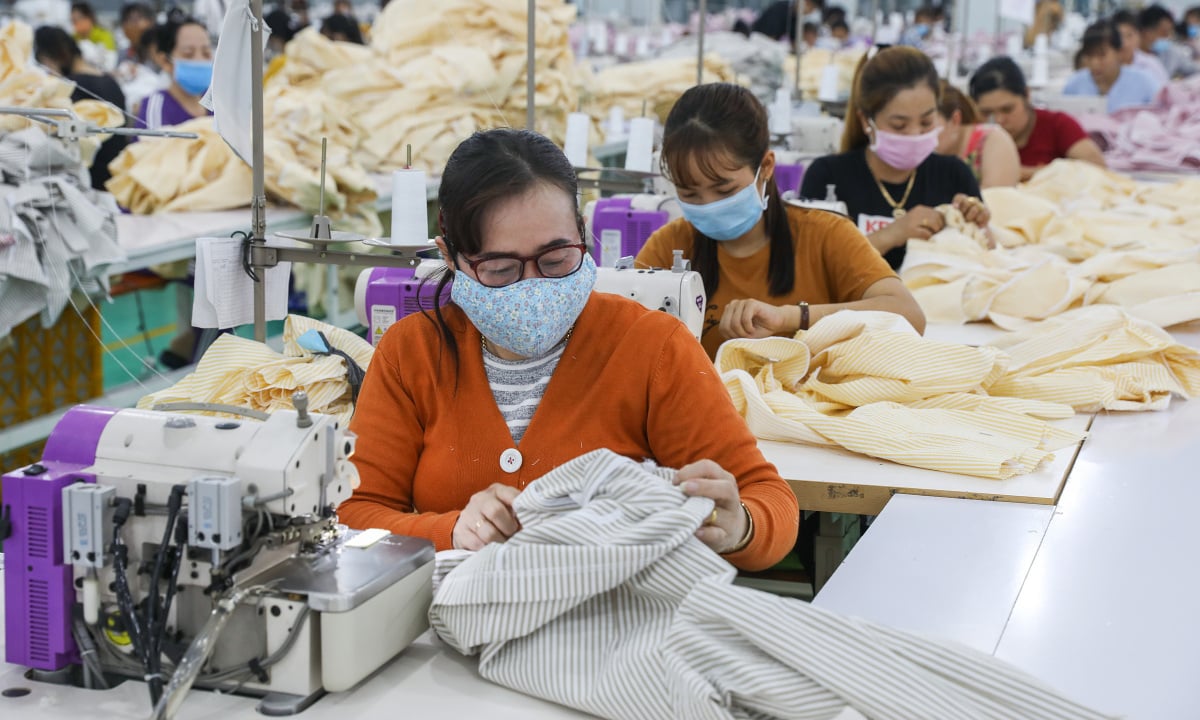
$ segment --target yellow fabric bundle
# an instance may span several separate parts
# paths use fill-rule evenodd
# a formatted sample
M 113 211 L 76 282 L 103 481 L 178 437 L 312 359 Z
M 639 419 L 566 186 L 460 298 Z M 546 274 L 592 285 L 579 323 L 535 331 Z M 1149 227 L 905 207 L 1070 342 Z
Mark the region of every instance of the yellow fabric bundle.
M 688 58 L 666 58 L 614 65 L 598 72 L 588 86 L 589 95 L 584 109 L 598 122 L 603 120 L 612 106 L 621 106 L 627 117 L 641 116 L 645 100 L 646 115 L 654 115 L 662 123 L 681 94 L 696 84 L 696 58 Z M 710 53 L 705 55 L 703 65 L 703 82 L 733 82 L 735 72 L 726 61 Z
M 119 204 L 137 215 L 163 211 L 209 211 L 248 206 L 252 188 L 251 169 L 240 161 L 215 130 L 211 118 L 198 118 L 176 127 L 179 131 L 199 134 L 196 140 L 173 138 L 144 138 L 127 146 L 111 164 L 112 178 L 105 184 Z
M 1170 186 L 1137 182 L 1086 163 L 1058 160 L 1038 173 L 1031 182 L 1018 188 L 991 188 L 983 193 L 992 215 L 991 230 L 999 246 L 993 251 L 963 233 L 975 233 L 975 228 L 965 225 L 956 211 L 947 216 L 947 227 L 928 241 L 911 240 L 900 275 L 932 322 L 953 323 L 987 320 L 1010 330 L 1087 304 L 1115 304 L 1152 323 L 1165 326 L 1200 319 L 1200 213 L 1188 199 L 1200 196 L 1200 180 L 1185 180 Z
M 803 98 L 807 100 L 817 100 L 822 77 L 825 67 L 832 64 L 837 67 L 839 92 L 847 96 L 852 88 L 854 73 L 865 52 L 860 49 L 852 49 L 833 51 L 821 48 L 807 49 L 802 55 L 800 62 L 800 87 Z M 789 54 L 784 63 L 784 79 L 789 81 L 795 78 L 795 55 Z
M 798 333 L 796 339 L 732 340 L 721 346 L 715 361 L 729 392 L 757 438 L 834 446 L 916 467 L 1001 479 L 1033 471 L 1053 458 L 1053 451 L 1076 443 L 1081 437 L 1048 424 L 1045 419 L 1070 417 L 1071 408 L 1048 402 L 1023 403 L 987 397 L 983 388 L 1003 376 L 1008 358 L 999 351 L 937 342 L 921 338 L 903 319 L 887 313 L 843 311 L 821 320 L 810 331 Z
M 347 353 L 365 370 L 373 355 L 373 346 L 351 333 L 306 317 L 291 315 L 285 321 L 283 354 L 277 353 L 263 344 L 230 334 L 221 335 L 202 357 L 195 370 L 172 387 L 143 397 L 138 403 L 139 408 L 149 408 L 161 403 L 184 402 L 220 403 L 268 412 L 292 407 L 292 395 L 299 390 L 308 393 L 310 411 L 335 415 L 345 424 L 354 413 L 344 360 L 337 356 L 315 356 L 298 344 L 297 339 L 308 330 L 322 331 L 332 346 Z
M 1011 360 L 1006 374 L 987 388 L 990 394 L 1068 404 L 1080 411 L 1119 410 L 1156 410 L 1165 408 L 1174 394 L 1188 399 L 1200 393 L 1200 351 L 1180 345 L 1166 332 L 1148 322 L 1133 317 L 1116 307 L 1094 306 L 1071 311 L 1011 334 L 992 344 L 1009 354 Z

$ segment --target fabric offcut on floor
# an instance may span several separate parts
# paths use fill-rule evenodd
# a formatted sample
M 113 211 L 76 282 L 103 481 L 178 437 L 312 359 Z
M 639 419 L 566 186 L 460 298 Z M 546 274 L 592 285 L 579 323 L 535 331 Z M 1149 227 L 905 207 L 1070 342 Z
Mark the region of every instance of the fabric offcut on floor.
M 125 259 L 125 253 L 117 243 L 116 216 L 119 211 L 110 194 L 93 191 L 76 146 L 45 135 L 37 126 L 0 134 L 0 172 L 6 182 L 0 185 L 0 306 L 0 337 L 6 337 L 15 326 L 40 313 L 42 327 L 53 327 L 76 291 L 88 296 L 107 296 L 109 289 L 109 266 Z
M 990 188 L 983 193 L 992 213 L 991 230 L 998 246 L 989 250 L 955 212 L 948 212 L 946 228 L 927 241 L 911 239 L 900 275 L 932 322 L 950 324 L 986 320 L 1008 330 L 1079 307 L 1100 304 L 1119 305 L 1132 314 L 1163 327 L 1200 319 L 1200 211 L 1193 199 L 1200 196 L 1200 179 L 1185 179 L 1171 185 L 1141 183 L 1081 162 L 1056 161 L 1019 188 Z
M 836 717 L 848 706 L 870 718 L 1101 718 L 1102 714 L 1073 702 L 1000 660 L 967 648 L 843 616 L 800 601 L 731 585 L 736 570 L 693 535 L 712 509 L 711 499 L 686 496 L 669 481 L 675 471 L 650 468 L 600 449 L 573 460 L 529 484 L 512 505 L 522 529 L 505 543 L 491 543 L 478 552 L 446 551 L 438 554 L 430 622 L 440 638 L 461 653 L 479 656 L 480 675 L 503 686 L 606 718 L 648 720 L 754 717 L 817 720 Z
M 195 371 L 171 387 L 145 396 L 138 401 L 138 408 L 151 408 L 155 405 L 178 402 L 198 402 L 231 405 L 269 413 L 293 407 L 292 396 L 297 391 L 307 392 L 310 412 L 330 414 L 347 424 L 354 411 L 344 358 L 332 355 L 316 355 L 300 346 L 297 339 L 310 329 L 324 332 L 333 347 L 346 353 L 365 371 L 373 355 L 374 347 L 353 333 L 303 316 L 289 315 L 285 321 L 283 338 L 285 351 L 281 354 L 261 343 L 229 334 L 221 334 L 200 359 Z

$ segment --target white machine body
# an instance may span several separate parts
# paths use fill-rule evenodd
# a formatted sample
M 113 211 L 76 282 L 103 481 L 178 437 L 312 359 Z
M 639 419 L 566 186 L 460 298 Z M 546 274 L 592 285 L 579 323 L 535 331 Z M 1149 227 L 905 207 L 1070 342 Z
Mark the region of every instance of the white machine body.
M 242 681 L 241 691 L 266 696 L 260 709 L 271 714 L 300 710 L 325 692 L 347 690 L 400 652 L 428 627 L 426 616 L 432 595 L 433 548 L 426 541 L 383 533 L 373 543 L 355 543 L 358 534 L 337 525 L 332 510 L 358 486 L 358 473 L 350 461 L 356 439 L 335 417 L 287 410 L 275 412 L 263 422 L 130 409 L 116 412 L 100 436 L 94 465 L 84 472 L 95 475 L 95 484 L 77 484 L 64 489 L 65 513 L 96 496 L 134 498 L 148 511 L 130 515 L 120 534 L 129 552 L 127 580 L 136 604 L 153 590 L 147 571 L 168 527 L 165 508 L 174 485 L 188 486 L 181 517 L 189 523 L 189 541 L 177 577 L 177 590 L 165 624 L 177 643 L 191 642 L 212 614 L 217 583 L 225 588 L 263 586 L 267 590 L 247 597 L 234 611 L 207 660 L 206 672 L 209 677 L 268 658 L 283 647 L 287 652 L 260 676 Z M 105 552 L 92 561 L 77 556 L 73 565 L 85 618 L 110 617 L 119 609 L 113 560 Z M 115 531 L 99 522 L 90 546 L 109 547 Z M 131 652 L 109 633 L 107 653 Z M 105 672 L 130 674 L 128 663 L 105 664 Z M 66 527 L 67 563 L 78 538 L 72 537 L 72 523 Z M 196 685 L 206 686 L 204 673 Z
M 668 312 L 683 322 L 697 339 L 701 338 L 706 308 L 706 295 L 700 274 L 683 267 L 672 269 L 635 269 L 628 263 L 616 268 L 598 268 L 595 291 L 617 294 L 633 299 L 648 308 Z

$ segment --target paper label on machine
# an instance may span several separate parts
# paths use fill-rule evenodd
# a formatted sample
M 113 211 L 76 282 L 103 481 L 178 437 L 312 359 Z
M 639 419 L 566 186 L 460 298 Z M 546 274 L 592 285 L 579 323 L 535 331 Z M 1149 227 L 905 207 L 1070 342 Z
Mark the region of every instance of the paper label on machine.
M 621 256 L 622 250 L 622 234 L 620 230 L 612 229 L 606 229 L 601 231 L 600 239 L 601 251 L 601 266 L 606 267 L 614 267 Z
M 396 316 L 397 312 L 395 306 L 383 305 L 371 305 L 371 340 L 373 345 L 378 343 L 388 328 L 396 322 Z
M 884 216 L 863 214 L 858 214 L 858 226 L 860 230 L 864 235 L 868 235 L 882 229 L 887 227 L 894 222 L 894 218 Z

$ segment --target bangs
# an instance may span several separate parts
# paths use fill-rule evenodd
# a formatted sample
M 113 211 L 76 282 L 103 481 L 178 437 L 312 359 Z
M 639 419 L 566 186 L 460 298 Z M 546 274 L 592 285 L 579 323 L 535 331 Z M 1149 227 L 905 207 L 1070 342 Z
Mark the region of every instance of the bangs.
M 677 187 L 694 188 L 725 180 L 729 174 L 754 163 L 736 157 L 726 142 L 711 129 L 693 120 L 664 138 L 660 164 L 663 175 Z

